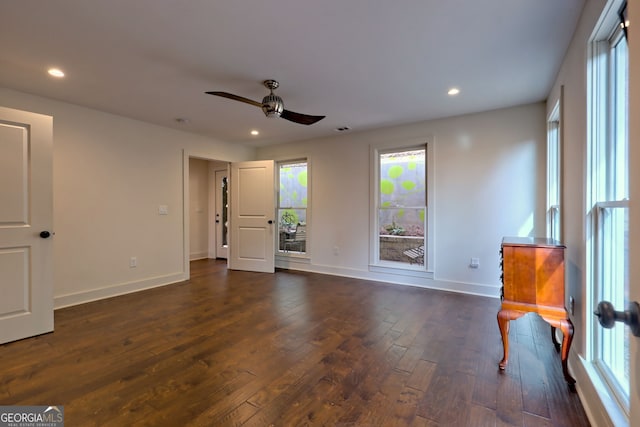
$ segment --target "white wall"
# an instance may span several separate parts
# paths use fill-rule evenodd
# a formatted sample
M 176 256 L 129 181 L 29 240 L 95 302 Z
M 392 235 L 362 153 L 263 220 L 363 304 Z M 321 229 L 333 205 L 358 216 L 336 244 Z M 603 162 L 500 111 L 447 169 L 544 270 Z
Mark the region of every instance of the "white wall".
M 190 201 L 189 206 L 190 224 L 190 259 L 193 260 L 207 258 L 209 254 L 209 194 L 210 190 L 209 179 L 209 162 L 201 159 L 191 158 L 189 161 L 189 177 L 190 181 L 189 190 Z
M 585 235 L 586 225 L 585 210 L 586 178 L 587 96 L 586 92 L 587 78 L 587 53 L 588 40 L 605 2 L 598 0 L 587 2 L 579 24 L 552 89 L 549 95 L 547 105 L 547 118 L 560 97 L 561 87 L 564 87 L 562 118 L 562 142 L 563 146 L 562 173 L 562 204 L 561 208 L 563 217 L 562 239 L 566 246 L 566 300 L 572 295 L 575 299 L 575 314 L 572 318 L 576 331 L 572 348 L 584 355 L 584 346 L 585 316 L 590 316 L 592 311 L 585 308 Z
M 534 104 L 514 108 L 265 148 L 259 150 L 260 158 L 284 158 L 308 156 L 311 163 L 313 224 L 309 231 L 311 263 L 296 267 L 314 271 L 462 291 L 496 296 L 499 288 L 498 246 L 503 235 L 533 234 L 544 229 L 542 186 L 544 181 L 544 104 Z M 183 192 L 184 152 L 191 156 L 228 161 L 248 160 L 254 157 L 254 150 L 89 109 L 0 88 L 0 98 L 5 106 L 54 116 L 54 292 L 57 307 L 69 305 L 180 280 L 186 277 L 185 244 L 189 258 L 191 234 L 184 235 L 183 198 L 191 196 Z M 368 269 L 369 241 L 369 145 L 392 142 L 399 146 L 428 135 L 435 139 L 435 280 L 427 283 L 413 278 L 370 273 Z M 480 258 L 480 269 L 467 268 L 471 256 Z M 168 205 L 169 215 L 158 215 L 158 205 Z M 129 258 L 135 256 L 139 267 L 129 268 Z M 334 255 L 333 247 L 340 247 L 340 255 Z
M 287 263 L 292 268 L 497 296 L 500 288 L 499 249 L 502 236 L 529 235 L 544 235 L 545 153 L 546 142 L 545 104 L 538 103 L 517 107 L 372 131 L 344 134 L 334 137 L 260 148 L 257 153 L 259 158 L 281 160 L 307 156 L 310 162 L 311 222 L 308 232 L 311 263 Z M 400 147 L 431 135 L 435 141 L 435 261 L 433 281 L 369 272 L 370 146 L 391 142 Z M 480 258 L 480 269 L 468 268 L 471 256 Z M 336 245 L 340 252 L 338 256 L 333 253 Z
M 184 258 L 185 243 L 189 240 L 184 234 L 183 191 L 183 150 L 200 153 L 217 159 L 235 161 L 252 159 L 254 150 L 73 105 L 0 88 L 0 102 L 4 106 L 53 116 L 54 130 L 53 175 L 54 197 L 54 291 L 56 308 L 144 288 L 179 281 L 186 277 Z M 167 205 L 169 214 L 165 216 L 158 215 L 158 205 Z M 138 268 L 129 268 L 129 258 L 137 256 Z

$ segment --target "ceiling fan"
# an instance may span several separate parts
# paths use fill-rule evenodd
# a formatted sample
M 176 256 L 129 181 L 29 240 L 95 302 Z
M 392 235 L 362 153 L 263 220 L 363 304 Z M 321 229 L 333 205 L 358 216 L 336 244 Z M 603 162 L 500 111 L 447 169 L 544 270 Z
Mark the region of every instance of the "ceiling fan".
M 240 96 L 225 92 L 214 91 L 206 92 L 206 94 L 214 95 L 242 102 L 259 107 L 260 107 L 267 117 L 279 117 L 300 124 L 311 125 L 326 117 L 324 116 L 315 116 L 298 113 L 284 109 L 284 103 L 281 97 L 274 94 L 273 91 L 279 87 L 279 83 L 274 80 L 265 80 L 262 84 L 270 90 L 270 94 L 264 97 L 261 103 Z

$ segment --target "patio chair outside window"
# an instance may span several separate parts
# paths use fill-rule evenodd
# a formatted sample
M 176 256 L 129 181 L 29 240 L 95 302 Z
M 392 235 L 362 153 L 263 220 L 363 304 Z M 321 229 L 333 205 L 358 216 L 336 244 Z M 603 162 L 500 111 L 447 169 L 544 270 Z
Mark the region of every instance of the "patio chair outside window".
M 306 225 L 298 224 L 294 233 L 290 238 L 285 239 L 284 246 L 284 251 L 301 252 L 305 252 L 306 248 Z

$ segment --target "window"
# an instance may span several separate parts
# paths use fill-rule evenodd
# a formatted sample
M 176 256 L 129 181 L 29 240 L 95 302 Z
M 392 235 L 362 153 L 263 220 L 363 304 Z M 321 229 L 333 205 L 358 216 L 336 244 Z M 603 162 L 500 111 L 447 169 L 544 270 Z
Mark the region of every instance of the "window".
M 376 241 L 374 257 L 374 264 L 392 267 L 411 268 L 425 271 L 428 250 L 427 239 L 427 174 L 426 147 L 421 147 L 387 150 L 376 150 L 376 162 L 377 169 L 375 203 L 375 233 Z
M 561 242 L 561 219 L 560 206 L 561 198 L 560 194 L 561 188 L 561 142 L 560 137 L 561 133 L 560 128 L 560 100 L 555 106 L 548 121 L 547 144 L 547 236 Z
M 278 200 L 278 224 L 279 228 L 278 255 L 303 255 L 307 254 L 308 198 L 308 166 L 306 160 L 278 162 L 279 195 Z
M 589 71 L 589 92 L 588 183 L 587 204 L 590 230 L 587 251 L 588 276 L 587 283 L 592 300 L 590 306 L 595 307 L 598 301 L 609 301 L 619 310 L 624 310 L 628 302 L 629 268 L 628 245 L 629 178 L 628 157 L 628 48 L 624 32 L 617 21 L 616 10 L 622 2 L 613 0 L 602 20 L 591 47 Z M 590 358 L 613 395 L 628 414 L 629 384 L 629 330 L 621 324 L 611 329 L 601 328 L 594 320 L 589 337 Z

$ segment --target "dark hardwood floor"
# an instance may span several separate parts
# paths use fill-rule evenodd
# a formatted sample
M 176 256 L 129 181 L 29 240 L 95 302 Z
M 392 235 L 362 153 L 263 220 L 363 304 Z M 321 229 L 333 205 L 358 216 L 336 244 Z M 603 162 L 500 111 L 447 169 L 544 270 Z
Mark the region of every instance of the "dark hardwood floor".
M 64 405 L 66 426 L 396 426 L 589 426 L 577 394 L 569 392 L 562 376 L 559 356 L 552 345 L 548 325 L 532 313 L 511 323 L 509 364 L 505 372 L 497 370 L 502 351 L 496 316 L 500 303 L 495 299 L 291 271 L 279 271 L 275 274 L 227 271 L 222 261 L 193 261 L 191 281 L 55 311 L 56 332 L 0 346 L 0 405 Z

